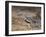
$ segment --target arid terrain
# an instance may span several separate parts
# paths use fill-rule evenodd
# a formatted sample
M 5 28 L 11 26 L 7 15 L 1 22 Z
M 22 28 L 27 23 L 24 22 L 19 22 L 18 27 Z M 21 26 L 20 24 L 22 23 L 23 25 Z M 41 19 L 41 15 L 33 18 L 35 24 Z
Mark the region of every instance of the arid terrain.
M 37 30 L 41 29 L 41 8 L 39 7 L 26 7 L 16 6 L 12 6 L 12 31 L 26 31 L 33 30 Z

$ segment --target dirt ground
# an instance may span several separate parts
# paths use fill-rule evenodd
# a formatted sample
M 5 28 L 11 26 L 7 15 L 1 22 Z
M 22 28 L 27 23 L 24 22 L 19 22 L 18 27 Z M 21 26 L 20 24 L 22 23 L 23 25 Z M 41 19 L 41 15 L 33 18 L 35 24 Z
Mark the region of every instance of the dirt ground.
M 33 30 L 37 30 L 41 29 L 41 8 L 39 7 L 22 7 L 16 6 L 12 6 L 12 31 L 26 31 Z

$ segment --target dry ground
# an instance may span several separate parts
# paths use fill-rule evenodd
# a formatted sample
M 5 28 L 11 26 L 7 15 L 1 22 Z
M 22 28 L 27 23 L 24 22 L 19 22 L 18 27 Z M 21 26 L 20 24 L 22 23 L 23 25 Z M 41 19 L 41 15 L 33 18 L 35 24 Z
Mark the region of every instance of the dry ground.
M 25 7 L 17 7 L 13 6 L 12 9 L 12 31 L 22 31 L 33 30 L 37 30 L 41 29 L 41 21 L 40 23 L 41 19 L 40 13 L 37 13 L 41 11 L 39 10 L 42 8 L 34 8 L 36 7 L 32 8 L 34 7 L 29 8 Z M 36 21 L 34 21 L 35 18 Z M 38 14 L 39 14 L 39 15 L 38 16 Z M 29 17 L 31 18 L 28 18 Z M 36 20 L 36 18 L 37 18 L 37 19 Z M 40 19 L 40 20 L 39 21 L 39 19 Z M 37 24 L 37 22 L 38 22 L 38 23 Z

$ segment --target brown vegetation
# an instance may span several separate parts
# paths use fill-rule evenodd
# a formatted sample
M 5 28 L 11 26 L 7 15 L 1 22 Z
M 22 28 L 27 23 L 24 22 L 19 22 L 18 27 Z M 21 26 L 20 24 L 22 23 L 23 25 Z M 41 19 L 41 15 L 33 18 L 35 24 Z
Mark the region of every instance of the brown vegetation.
M 42 8 L 33 7 L 35 8 L 31 7 L 17 7 L 13 6 L 12 9 L 12 31 L 22 31 L 33 30 L 37 30 L 41 29 L 41 15 L 40 14 L 42 13 L 37 13 L 41 11 L 39 10 Z

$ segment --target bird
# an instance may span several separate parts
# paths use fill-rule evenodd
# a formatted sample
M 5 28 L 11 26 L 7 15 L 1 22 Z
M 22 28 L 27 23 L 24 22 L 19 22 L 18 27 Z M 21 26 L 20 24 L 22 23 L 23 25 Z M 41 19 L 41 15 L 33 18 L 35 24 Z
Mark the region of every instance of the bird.
M 38 23 L 42 22 L 41 21 L 40 19 L 35 19 L 31 17 L 26 17 L 25 20 L 27 23 L 31 23 L 31 22 L 35 24 Z

